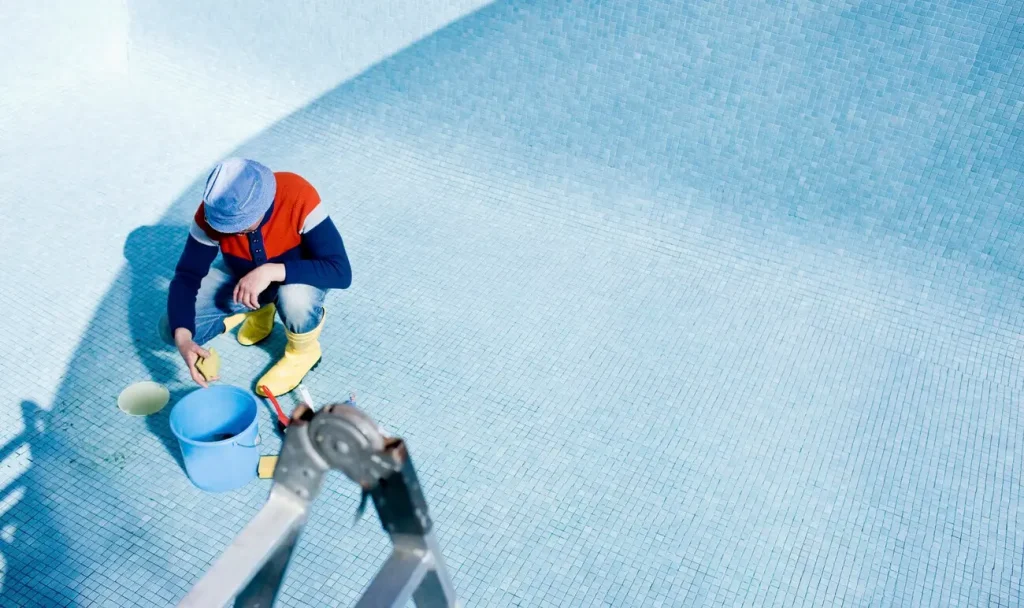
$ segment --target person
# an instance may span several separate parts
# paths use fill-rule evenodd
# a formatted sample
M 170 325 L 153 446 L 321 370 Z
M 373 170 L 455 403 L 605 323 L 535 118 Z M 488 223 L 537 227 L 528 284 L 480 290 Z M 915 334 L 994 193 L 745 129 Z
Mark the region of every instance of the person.
M 237 340 L 243 345 L 255 345 L 270 336 L 277 314 L 284 324 L 287 343 L 282 357 L 256 382 L 256 393 L 264 397 L 264 385 L 274 396 L 291 392 L 320 361 L 323 352 L 319 340 L 326 319 L 325 296 L 330 289 L 347 289 L 353 280 L 350 264 L 341 235 L 328 214 L 315 188 L 301 176 L 287 172 L 274 172 L 257 161 L 231 157 L 218 164 L 208 176 L 202 201 L 194 216 L 169 289 L 166 312 L 161 325 L 163 336 L 176 346 L 195 382 L 204 388 L 218 377 L 206 379 L 196 367 L 197 361 L 210 355 L 203 345 L 215 337 L 238 327 Z M 218 251 L 223 255 L 216 265 Z

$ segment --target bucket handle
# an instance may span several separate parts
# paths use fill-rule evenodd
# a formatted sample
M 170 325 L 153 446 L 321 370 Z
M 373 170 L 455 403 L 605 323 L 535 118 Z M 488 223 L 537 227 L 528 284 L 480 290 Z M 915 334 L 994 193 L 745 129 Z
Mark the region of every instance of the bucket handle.
M 256 448 L 262 443 L 262 439 L 261 432 L 257 430 L 257 436 L 254 444 L 250 445 L 239 443 L 237 441 L 233 442 L 235 446 L 246 448 Z

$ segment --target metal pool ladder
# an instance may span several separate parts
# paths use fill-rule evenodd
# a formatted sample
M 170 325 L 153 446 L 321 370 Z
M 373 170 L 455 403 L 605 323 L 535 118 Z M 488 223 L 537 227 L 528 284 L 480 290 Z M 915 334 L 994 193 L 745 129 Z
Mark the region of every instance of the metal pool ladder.
M 456 608 L 459 604 L 435 535 L 425 499 L 403 439 L 385 436 L 380 427 L 351 400 L 327 406 L 315 413 L 307 403 L 297 407 L 288 426 L 267 502 L 178 605 L 183 608 L 223 607 L 233 600 L 236 608 L 271 608 L 279 591 L 296 543 L 309 514 L 310 506 L 320 492 L 327 470 L 339 470 L 363 488 L 361 510 L 371 497 L 383 527 L 392 541 L 394 550 L 357 603 L 358 608 L 404 607 L 411 598 L 418 608 Z

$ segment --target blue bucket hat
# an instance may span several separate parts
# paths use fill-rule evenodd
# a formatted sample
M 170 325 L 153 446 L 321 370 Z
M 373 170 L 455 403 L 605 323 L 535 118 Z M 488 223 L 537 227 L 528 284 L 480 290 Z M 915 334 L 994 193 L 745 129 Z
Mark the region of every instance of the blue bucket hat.
M 222 233 L 237 233 L 249 228 L 261 220 L 273 203 L 276 192 L 276 180 L 272 171 L 264 165 L 252 160 L 238 158 L 229 158 L 218 164 L 208 177 L 203 199 L 206 219 L 211 228 Z

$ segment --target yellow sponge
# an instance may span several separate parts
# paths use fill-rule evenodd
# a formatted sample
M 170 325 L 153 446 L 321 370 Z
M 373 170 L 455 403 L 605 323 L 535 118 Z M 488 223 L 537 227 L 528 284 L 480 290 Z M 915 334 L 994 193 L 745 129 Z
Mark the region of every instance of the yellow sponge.
M 260 456 L 258 467 L 258 477 L 261 479 L 268 479 L 272 478 L 275 470 L 278 459 L 278 455 L 274 455 L 270 456 Z
M 219 366 L 220 362 L 219 355 L 214 348 L 210 348 L 209 351 L 210 356 L 207 358 L 199 358 L 196 363 L 196 368 L 204 377 L 208 381 L 219 376 Z

